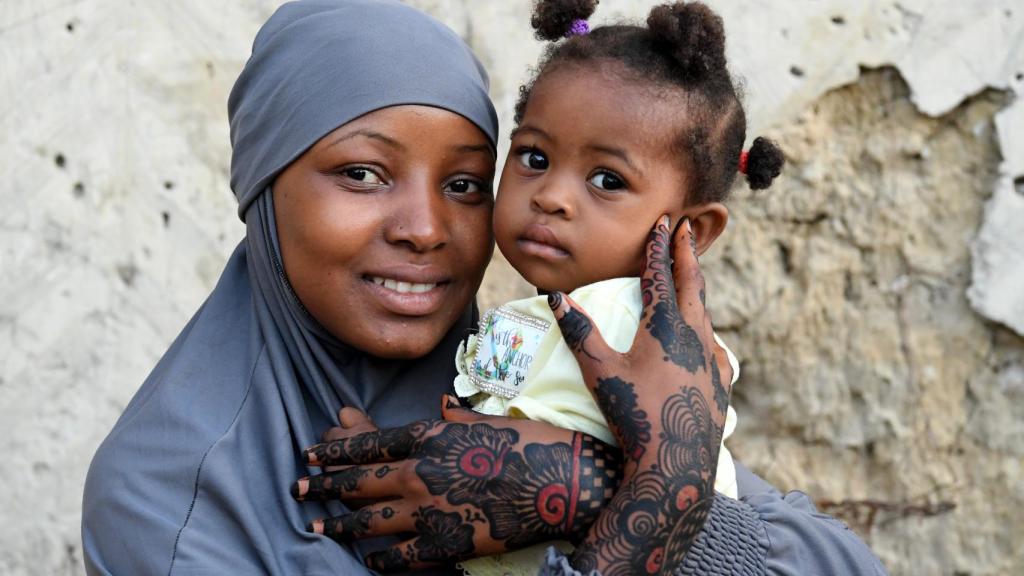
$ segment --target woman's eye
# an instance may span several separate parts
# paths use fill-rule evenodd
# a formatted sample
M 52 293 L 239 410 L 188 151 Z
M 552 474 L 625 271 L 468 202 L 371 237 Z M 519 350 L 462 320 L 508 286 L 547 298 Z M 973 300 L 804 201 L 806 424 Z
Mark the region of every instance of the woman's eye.
M 519 153 L 519 160 L 522 165 L 532 170 L 542 171 L 548 169 L 548 159 L 543 153 L 537 150 L 525 150 Z
M 380 177 L 368 168 L 354 167 L 345 169 L 342 172 L 345 176 L 362 184 L 377 185 L 382 184 L 383 182 Z
M 590 178 L 589 182 L 596 187 L 604 190 L 613 191 L 620 190 L 625 188 L 625 182 L 615 174 L 607 172 L 599 172 Z
M 444 187 L 446 192 L 458 195 L 465 195 L 477 193 L 483 190 L 482 184 L 476 181 L 467 179 L 460 179 L 451 182 Z

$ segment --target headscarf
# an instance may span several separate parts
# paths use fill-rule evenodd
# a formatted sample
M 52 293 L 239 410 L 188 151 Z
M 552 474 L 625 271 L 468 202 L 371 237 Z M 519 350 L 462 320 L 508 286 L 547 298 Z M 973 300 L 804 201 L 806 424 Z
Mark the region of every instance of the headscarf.
M 308 314 L 292 290 L 283 271 L 270 186 L 281 171 L 325 135 L 368 112 L 395 105 L 416 104 L 440 107 L 465 117 L 496 142 L 497 117 L 487 95 L 488 77 L 467 46 L 450 29 L 415 9 L 391 0 L 305 0 L 282 5 L 258 33 L 250 58 L 228 98 L 232 144 L 231 181 L 247 231 L 214 290 L 151 373 L 96 454 L 88 474 L 83 505 L 83 549 L 89 574 L 368 574 L 361 559 L 365 551 L 392 543 L 394 539 L 344 546 L 305 531 L 309 520 L 344 513 L 342 504 L 295 503 L 288 492 L 293 480 L 314 472 L 302 462 L 300 450 L 317 442 L 319 433 L 336 423 L 336 411 L 344 405 L 366 410 L 378 425 L 387 427 L 439 415 L 440 394 L 452 390 L 456 344 L 476 320 L 473 305 L 468 307 L 433 352 L 411 361 L 377 360 L 339 341 Z

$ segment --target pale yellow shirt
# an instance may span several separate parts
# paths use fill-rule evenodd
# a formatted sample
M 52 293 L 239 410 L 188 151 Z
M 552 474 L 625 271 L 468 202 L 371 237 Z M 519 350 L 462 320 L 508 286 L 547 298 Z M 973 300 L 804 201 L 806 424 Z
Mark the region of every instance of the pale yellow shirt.
M 512 301 L 499 307 L 502 329 L 511 328 L 519 342 L 495 336 L 487 330 L 488 313 L 482 319 L 480 334 L 469 338 L 459 350 L 455 361 L 460 375 L 455 380 L 455 391 L 460 396 L 468 399 L 478 412 L 546 422 L 562 428 L 583 432 L 610 444 L 618 444 L 583 379 L 577 362 L 562 338 L 545 296 Z M 628 352 L 637 331 L 642 305 L 638 278 L 617 278 L 588 285 L 572 291 L 569 296 L 588 313 L 608 345 L 619 352 Z M 463 562 L 462 567 L 472 576 L 535 574 L 547 545 L 533 547 L 520 551 Z M 715 490 L 732 498 L 737 498 L 735 471 L 732 457 L 724 443 L 735 430 L 737 417 L 733 408 L 729 405 L 718 460 Z M 505 390 L 495 394 L 489 382 L 505 374 L 507 382 L 517 382 L 516 369 L 519 382 L 513 391 Z M 716 341 L 726 352 L 733 373 L 732 384 L 739 378 L 739 368 L 736 357 L 715 334 Z M 492 354 L 493 342 L 498 342 L 497 353 Z

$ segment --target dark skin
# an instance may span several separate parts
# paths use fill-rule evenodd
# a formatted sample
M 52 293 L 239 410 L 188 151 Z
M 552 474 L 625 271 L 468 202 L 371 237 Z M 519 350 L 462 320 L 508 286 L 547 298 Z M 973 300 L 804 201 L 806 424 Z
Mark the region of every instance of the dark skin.
M 732 375 L 724 351 L 717 346 L 703 302 L 704 283 L 697 262 L 695 238 L 689 225 L 680 226 L 673 242 L 665 216 L 650 234 L 642 283 L 645 310 L 632 350 L 622 355 L 607 346 L 584 311 L 562 293 L 552 293 L 550 302 L 563 334 L 580 363 L 583 376 L 626 453 L 604 446 L 587 436 L 538 422 L 477 415 L 458 407 L 456 398 L 445 399 L 442 420 L 417 422 L 400 428 L 379 430 L 362 414 L 349 408 L 341 412 L 342 427 L 330 430 L 323 443 L 306 451 L 310 465 L 338 467 L 329 472 L 299 480 L 292 489 L 297 499 L 339 499 L 354 507 L 370 499 L 373 503 L 342 517 L 315 521 L 309 529 L 342 541 L 386 534 L 411 534 L 410 540 L 365 557 L 368 566 L 382 572 L 395 572 L 520 548 L 538 542 L 561 539 L 580 543 L 572 562 L 583 569 L 598 568 L 605 574 L 668 573 L 678 565 L 705 521 L 713 496 L 715 467 Z
M 433 349 L 474 297 L 494 248 L 490 221 L 495 156 L 486 135 L 468 120 L 451 112 L 426 106 L 396 106 L 367 114 L 340 127 L 320 140 L 279 175 L 273 186 L 276 219 L 285 272 L 300 301 L 321 324 L 341 341 L 372 355 L 385 358 L 417 358 Z
M 568 291 L 603 279 L 640 276 L 650 224 L 665 213 L 675 222 L 688 217 L 697 238 L 698 253 L 703 253 L 725 229 L 729 212 L 722 203 L 687 204 L 688 170 L 672 144 L 679 128 L 670 119 L 679 116 L 679 93 L 624 79 L 620 65 L 607 64 L 595 69 L 593 64 L 585 68 L 565 66 L 547 72 L 534 86 L 520 125 L 512 132 L 512 141 L 495 204 L 495 237 L 504 257 L 533 285 L 547 291 Z
M 410 534 L 408 541 L 365 557 L 369 567 L 384 572 L 402 571 L 524 547 L 537 542 L 564 539 L 580 544 L 572 560 L 579 568 L 600 568 L 605 574 L 666 573 L 678 566 L 707 515 L 713 493 L 714 475 L 731 378 L 724 352 L 715 344 L 704 304 L 704 286 L 695 257 L 723 231 L 728 213 L 720 203 L 685 207 L 686 170 L 665 149 L 676 133 L 656 117 L 671 112 L 656 94 L 619 81 L 613 70 L 597 77 L 568 69 L 556 71 L 538 82 L 509 155 L 497 209 L 497 231 L 504 253 L 532 283 L 549 290 L 569 289 L 601 279 L 643 274 L 644 315 L 632 350 L 622 355 L 607 348 L 586 313 L 557 291 L 550 300 L 567 343 L 579 359 L 586 382 L 625 452 L 608 447 L 585 435 L 535 422 L 480 416 L 459 408 L 455 399 L 444 399 L 443 418 L 380 431 L 359 411 L 342 410 L 341 427 L 328 432 L 325 443 L 307 451 L 309 464 L 328 467 L 324 474 L 298 480 L 292 491 L 298 499 L 341 499 L 354 510 L 347 515 L 313 522 L 309 529 L 342 541 L 388 534 Z M 683 219 L 673 258 L 667 216 L 650 232 L 638 231 L 637 221 L 654 221 L 664 211 Z M 621 110 L 652 110 L 623 118 Z

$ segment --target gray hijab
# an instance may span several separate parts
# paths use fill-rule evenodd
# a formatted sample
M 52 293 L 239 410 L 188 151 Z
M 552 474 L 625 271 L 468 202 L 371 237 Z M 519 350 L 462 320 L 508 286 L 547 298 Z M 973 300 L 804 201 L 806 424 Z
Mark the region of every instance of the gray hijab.
M 415 361 L 387 361 L 370 357 L 335 339 L 310 316 L 294 295 L 283 272 L 269 187 L 279 172 L 326 134 L 367 112 L 394 105 L 419 104 L 447 109 L 472 121 L 495 143 L 498 121 L 487 95 L 487 76 L 466 45 L 448 28 L 410 7 L 388 0 L 306 0 L 283 5 L 259 31 L 250 57 L 229 98 L 232 145 L 231 181 L 248 234 L 229 260 L 216 288 L 148 377 L 94 457 L 84 492 L 82 534 L 86 567 L 89 574 L 302 574 L 309 575 L 366 574 L 362 554 L 389 541 L 343 546 L 304 531 L 309 520 L 344 512 L 340 504 L 295 503 L 288 493 L 292 481 L 313 471 L 300 462 L 301 449 L 317 442 L 319 433 L 336 423 L 335 414 L 342 405 L 365 409 L 381 427 L 439 415 L 440 394 L 451 389 L 456 344 L 475 319 L 471 305 L 433 352 Z

